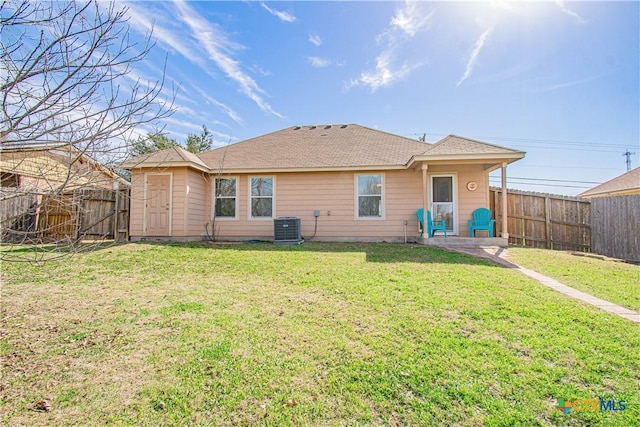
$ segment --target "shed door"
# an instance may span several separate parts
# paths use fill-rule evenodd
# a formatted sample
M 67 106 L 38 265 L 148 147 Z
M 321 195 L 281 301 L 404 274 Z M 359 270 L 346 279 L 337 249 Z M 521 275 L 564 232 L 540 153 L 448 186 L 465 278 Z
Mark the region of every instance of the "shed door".
M 170 236 L 170 228 L 171 198 L 171 175 L 147 175 L 146 180 L 145 220 L 145 235 L 150 236 Z

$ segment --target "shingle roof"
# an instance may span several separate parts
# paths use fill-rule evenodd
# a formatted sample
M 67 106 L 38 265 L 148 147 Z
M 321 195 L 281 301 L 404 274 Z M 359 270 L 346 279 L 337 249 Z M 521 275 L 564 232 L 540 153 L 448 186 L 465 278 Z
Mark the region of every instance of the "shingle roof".
M 443 157 L 451 156 L 457 159 L 464 159 L 465 154 L 474 159 L 479 155 L 495 155 L 501 159 L 507 157 L 512 161 L 525 156 L 522 152 L 453 135 L 448 136 L 434 144 L 430 144 L 355 124 L 321 125 L 294 126 L 195 155 L 177 147 L 135 158 L 124 163 L 123 168 L 168 166 L 181 164 L 195 166 L 214 172 L 222 168 L 228 172 L 242 171 L 297 170 L 319 169 L 324 170 L 370 168 L 400 168 L 409 166 L 412 159 L 428 160 L 436 155 L 441 162 Z
M 224 155 L 224 168 L 228 170 L 239 169 L 274 169 L 339 168 L 345 167 L 396 166 L 405 165 L 413 155 L 425 150 L 425 143 L 411 139 L 354 124 L 340 125 L 294 126 L 200 154 L 200 158 L 213 170 L 218 169 Z
M 612 193 L 633 192 L 635 193 L 634 189 L 640 194 L 640 167 L 636 168 L 610 180 L 596 186 L 586 191 L 579 194 L 580 197 L 587 197 L 601 195 L 607 195 Z
M 179 146 L 175 146 L 168 149 L 147 154 L 135 157 L 123 163 L 122 168 L 133 168 L 143 166 L 141 165 L 148 166 L 152 164 L 158 165 L 182 163 L 190 164 L 208 170 L 208 167 L 197 155 L 187 151 Z
M 469 154 L 508 154 L 521 153 L 523 152 L 511 149 L 454 135 L 449 135 L 428 148 L 422 155 L 446 155 Z

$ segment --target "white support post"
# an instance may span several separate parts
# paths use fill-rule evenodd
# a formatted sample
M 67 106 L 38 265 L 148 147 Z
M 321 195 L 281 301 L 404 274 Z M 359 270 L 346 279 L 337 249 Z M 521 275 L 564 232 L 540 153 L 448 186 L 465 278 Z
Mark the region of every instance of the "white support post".
M 423 238 L 426 233 L 427 239 L 429 236 L 427 229 L 427 214 L 429 197 L 428 182 L 428 165 L 423 163 L 422 166 L 422 170 L 423 202 Z
M 507 226 L 508 222 L 507 217 L 508 213 L 507 204 L 507 176 L 506 178 L 507 163 L 503 163 L 501 169 L 502 193 L 501 191 L 502 201 L 502 228 L 501 237 L 508 239 L 509 237 L 508 228 Z

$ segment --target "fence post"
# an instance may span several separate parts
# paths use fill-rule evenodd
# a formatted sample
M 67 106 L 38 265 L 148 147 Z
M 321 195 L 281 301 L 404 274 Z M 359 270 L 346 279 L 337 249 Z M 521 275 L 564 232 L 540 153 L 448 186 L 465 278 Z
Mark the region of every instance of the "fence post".
M 82 226 L 83 216 L 83 209 L 84 189 L 77 189 L 73 191 L 72 201 L 71 214 L 74 227 L 73 228 L 74 240 L 78 240 L 80 237 L 80 231 Z
M 115 217 L 114 220 L 113 237 L 115 242 L 117 242 L 119 238 L 118 228 L 119 206 L 119 186 L 116 182 L 113 186 L 115 195 L 115 200 L 114 213 Z
M 546 247 L 548 249 L 553 249 L 552 244 L 552 230 L 550 218 L 550 214 L 551 206 L 550 199 L 548 196 L 544 198 L 545 216 L 545 225 Z

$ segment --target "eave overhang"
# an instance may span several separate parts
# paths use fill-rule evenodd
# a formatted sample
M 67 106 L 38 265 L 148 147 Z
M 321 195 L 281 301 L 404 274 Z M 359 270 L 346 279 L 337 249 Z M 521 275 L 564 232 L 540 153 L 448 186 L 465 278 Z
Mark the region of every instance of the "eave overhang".
M 206 168 L 201 165 L 191 162 L 144 162 L 136 163 L 124 162 L 120 167 L 127 170 L 148 169 L 162 169 L 180 167 L 185 167 L 195 169 L 202 172 L 209 173 L 214 172 L 207 168 Z
M 412 156 L 407 165 L 408 168 L 417 167 L 417 165 L 422 163 L 433 164 L 486 164 L 490 165 L 506 163 L 512 163 L 525 157 L 525 152 L 515 152 L 511 153 L 490 153 L 468 154 L 427 155 L 418 155 Z
M 190 167 L 206 173 L 217 174 L 221 172 L 226 175 L 233 174 L 258 174 L 283 173 L 321 172 L 366 171 L 391 170 L 404 170 L 408 167 L 404 165 L 362 165 L 331 167 L 303 167 L 281 168 L 235 168 L 223 167 L 221 171 L 214 169 L 204 168 L 196 164 L 185 162 L 145 162 L 137 164 L 123 164 L 121 168 L 129 170 L 137 170 L 155 168 L 163 169 L 177 167 Z

